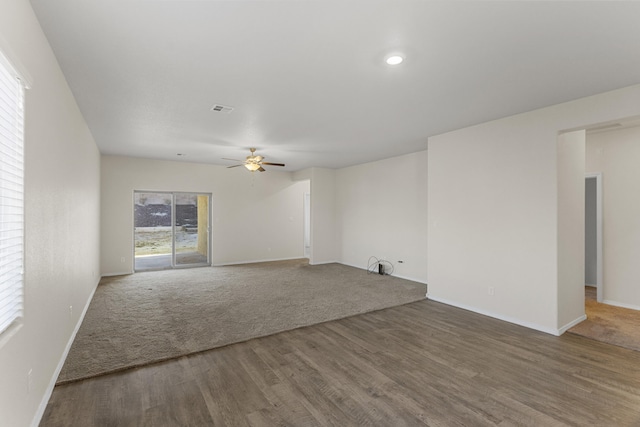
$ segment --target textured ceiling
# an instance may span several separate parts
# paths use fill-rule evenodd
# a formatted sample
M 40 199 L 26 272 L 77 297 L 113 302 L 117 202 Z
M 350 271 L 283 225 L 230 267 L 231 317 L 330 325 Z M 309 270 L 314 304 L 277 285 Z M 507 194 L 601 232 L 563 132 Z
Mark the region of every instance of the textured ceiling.
M 336 168 L 423 150 L 430 136 L 482 122 L 618 88 L 640 83 L 640 2 L 534 2 L 320 1 L 306 0 L 292 1 L 30 0 L 84 116 L 102 153 L 230 165 L 223 157 L 244 158 L 252 146 L 269 161 L 286 163 L 291 171 L 313 166 Z M 407 60 L 394 68 L 383 63 L 386 54 L 399 51 Z M 235 107 L 229 114 L 210 111 L 215 103 Z

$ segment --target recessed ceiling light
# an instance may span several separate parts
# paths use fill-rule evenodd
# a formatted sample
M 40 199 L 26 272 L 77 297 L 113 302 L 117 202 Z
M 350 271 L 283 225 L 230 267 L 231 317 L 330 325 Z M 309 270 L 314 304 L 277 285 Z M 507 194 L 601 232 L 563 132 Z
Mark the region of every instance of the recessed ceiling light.
M 403 62 L 404 58 L 402 56 L 396 55 L 392 55 L 386 59 L 386 63 L 389 65 L 397 65 Z

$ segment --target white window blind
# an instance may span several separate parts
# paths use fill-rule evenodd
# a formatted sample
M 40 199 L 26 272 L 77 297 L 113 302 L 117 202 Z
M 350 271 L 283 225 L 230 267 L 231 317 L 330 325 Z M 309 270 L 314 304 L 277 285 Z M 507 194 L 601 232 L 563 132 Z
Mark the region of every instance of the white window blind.
M 4 331 L 16 320 L 22 316 L 23 305 L 24 211 L 24 167 L 24 88 L 17 75 L 5 57 L 0 53 L 0 334 Z

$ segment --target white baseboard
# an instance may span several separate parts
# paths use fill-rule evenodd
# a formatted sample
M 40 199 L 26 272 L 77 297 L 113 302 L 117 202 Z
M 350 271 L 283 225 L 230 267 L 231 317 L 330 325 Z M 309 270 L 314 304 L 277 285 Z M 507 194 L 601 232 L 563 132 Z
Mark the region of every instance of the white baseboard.
M 214 267 L 219 266 L 226 266 L 237 265 L 258 263 L 267 262 L 283 261 L 300 259 L 304 259 L 304 256 L 297 256 L 295 257 L 275 258 L 252 260 L 248 260 L 229 262 L 217 263 L 210 265 Z M 136 272 L 130 271 L 126 272 L 114 272 L 102 275 L 102 277 L 107 277 L 133 274 Z M 325 263 L 331 263 L 336 261 L 330 261 Z M 324 264 L 323 262 L 319 264 Z
M 522 326 L 549 334 L 558 336 L 562 333 L 557 329 L 549 328 L 535 323 L 524 321 L 523 320 L 495 313 L 446 299 L 431 295 L 427 292 L 427 299 L 470 311 L 493 318 Z
M 560 335 L 564 334 L 567 330 L 576 325 L 587 319 L 587 318 L 586 314 L 583 314 L 576 319 L 568 323 L 564 326 L 562 327 L 558 330 L 558 335 Z
M 395 277 L 402 279 L 419 283 L 427 285 L 427 282 L 424 280 L 402 275 L 395 274 L 391 274 L 390 276 Z M 342 262 L 335 262 L 348 266 L 364 270 L 364 271 L 368 271 L 367 267 L 361 267 L 363 266 Z M 377 272 L 375 272 L 371 274 L 377 274 Z
M 602 302 L 606 304 L 624 308 L 636 310 L 640 310 L 640 306 L 624 303 L 619 302 L 610 300 L 603 300 Z
M 312 264 L 311 260 L 309 260 L 309 264 L 312 265 L 319 265 L 335 263 L 340 263 L 339 261 L 333 260 L 317 262 L 313 262 Z
M 427 282 L 424 280 L 411 277 L 402 275 L 394 274 L 393 274 L 390 276 L 400 278 L 406 280 L 415 282 L 427 285 Z
M 367 268 L 360 265 L 350 264 L 352 263 L 341 262 L 337 262 L 339 263 L 343 265 L 344 265 L 360 269 L 366 271 L 368 271 Z M 377 270 L 376 273 L 377 275 Z
M 86 303 L 75 327 L 60 359 L 54 373 L 46 390 L 36 413 L 31 424 L 32 427 L 38 427 L 44 414 L 47 405 L 52 394 L 58 377 L 61 371 L 77 333 L 82 323 L 99 283 L 99 279 L 93 289 Z
M 229 266 L 234 265 L 249 264 L 267 262 L 283 261 L 301 259 L 305 258 L 303 257 L 297 256 L 299 257 L 276 258 L 256 260 L 249 260 L 233 262 L 225 263 L 219 263 L 213 264 L 211 265 L 215 267 L 220 266 Z
M 116 276 L 129 275 L 134 273 L 133 271 L 129 271 L 127 272 L 114 272 L 106 274 L 102 274 L 101 278 L 102 277 L 107 277 Z

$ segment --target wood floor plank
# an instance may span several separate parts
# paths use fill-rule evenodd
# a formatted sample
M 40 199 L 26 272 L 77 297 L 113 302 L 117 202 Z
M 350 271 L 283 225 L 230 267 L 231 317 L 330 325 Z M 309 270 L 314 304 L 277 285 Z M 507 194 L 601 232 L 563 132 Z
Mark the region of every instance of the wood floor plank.
M 265 397 L 270 402 L 270 407 L 262 408 L 258 413 L 254 413 L 249 419 L 252 425 L 258 420 L 269 419 L 273 421 L 278 418 L 277 411 L 283 414 L 282 421 L 275 424 L 279 424 L 293 422 L 293 425 L 318 425 L 314 418 L 298 400 L 289 396 L 283 399 L 279 393 L 274 391 L 274 387 L 281 383 L 280 379 L 277 376 L 257 355 L 252 348 L 246 346 L 244 347 L 238 347 L 244 350 L 239 359 L 245 371 L 250 377 Z
M 316 332 L 307 335 L 308 340 L 300 344 L 300 351 L 307 355 L 310 361 L 315 361 L 321 368 L 324 374 L 334 383 L 341 384 L 348 394 L 357 396 L 364 406 L 376 416 L 376 425 L 424 425 L 423 411 L 417 410 L 401 411 L 397 411 L 397 405 L 387 394 L 387 390 L 392 389 L 395 384 L 391 379 L 380 372 L 374 364 L 368 362 L 356 354 L 358 350 L 351 346 L 349 341 L 338 343 L 326 334 L 333 332 L 326 325 L 322 325 L 327 329 L 319 328 Z
M 568 334 L 556 337 L 430 301 L 414 303 L 282 333 L 154 365 L 56 387 L 40 426 L 90 427 L 95 426 L 354 426 L 358 425 L 429 426 L 640 426 L 640 353 Z

